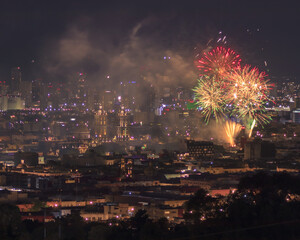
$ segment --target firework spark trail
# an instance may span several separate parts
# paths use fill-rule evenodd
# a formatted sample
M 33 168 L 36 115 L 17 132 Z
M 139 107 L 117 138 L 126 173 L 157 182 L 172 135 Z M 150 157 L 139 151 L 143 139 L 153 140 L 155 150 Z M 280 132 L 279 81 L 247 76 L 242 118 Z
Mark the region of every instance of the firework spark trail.
M 254 126 L 255 126 L 256 122 L 256 120 L 254 119 L 250 128 L 249 134 L 249 138 L 251 138 Z
M 230 146 L 235 146 L 235 139 L 241 130 L 241 125 L 233 121 L 226 121 L 225 125 L 224 126 L 225 132 L 228 138 L 229 144 L 230 142 Z

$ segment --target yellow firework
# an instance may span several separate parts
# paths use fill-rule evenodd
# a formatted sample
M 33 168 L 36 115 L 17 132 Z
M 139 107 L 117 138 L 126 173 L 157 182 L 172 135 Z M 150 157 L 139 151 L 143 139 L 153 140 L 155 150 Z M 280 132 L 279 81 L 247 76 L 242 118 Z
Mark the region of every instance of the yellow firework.
M 265 104 L 269 99 L 269 93 L 270 87 L 269 80 L 266 79 L 265 73 L 259 72 L 257 68 L 250 68 L 250 66 L 245 66 L 245 67 L 234 70 L 229 76 L 230 85 L 228 97 L 232 99 L 235 107 L 235 112 L 238 116 L 238 117 L 243 119 L 248 118 L 255 120 L 260 124 L 264 124 L 269 122 L 270 118 L 265 111 Z
M 251 125 L 249 132 L 249 138 L 251 138 L 254 127 L 256 123 L 256 120 L 254 119 Z
M 216 77 L 212 76 L 210 77 L 206 76 L 202 76 L 198 81 L 198 83 L 197 87 L 193 89 L 196 97 L 197 103 L 201 109 L 203 114 L 205 118 L 205 121 L 208 122 L 213 115 L 218 122 L 221 118 L 225 116 L 224 111 L 224 110 L 226 103 L 226 98 L 224 98 L 225 92 L 224 84 L 221 80 L 216 80 Z

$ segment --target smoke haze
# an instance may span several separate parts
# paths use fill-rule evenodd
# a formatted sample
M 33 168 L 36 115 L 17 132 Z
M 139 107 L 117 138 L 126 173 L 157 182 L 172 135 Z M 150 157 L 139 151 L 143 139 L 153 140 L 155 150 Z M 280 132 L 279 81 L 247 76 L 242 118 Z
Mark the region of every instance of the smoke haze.
M 186 87 L 190 88 L 195 85 L 197 77 L 196 70 L 193 63 L 193 56 L 186 57 L 188 50 L 184 53 L 163 47 L 154 37 L 143 34 L 143 29 L 148 27 L 148 23 L 153 23 L 153 18 L 143 20 L 132 28 L 127 37 L 124 36 L 118 43 L 109 42 L 107 37 L 101 35 L 101 31 L 97 34 L 90 29 L 79 27 L 75 25 L 71 26 L 67 32 L 59 39 L 45 46 L 43 55 L 48 56 L 47 61 L 43 65 L 45 72 L 53 77 L 57 76 L 61 79 L 66 78 L 66 72 L 86 72 L 88 76 L 88 80 L 94 85 L 102 87 L 104 85 L 108 88 L 112 88 L 123 81 L 131 81 L 142 80 L 147 82 L 153 86 L 156 91 L 163 87 Z M 156 36 L 156 31 L 152 33 Z M 105 78 L 110 75 L 109 79 Z

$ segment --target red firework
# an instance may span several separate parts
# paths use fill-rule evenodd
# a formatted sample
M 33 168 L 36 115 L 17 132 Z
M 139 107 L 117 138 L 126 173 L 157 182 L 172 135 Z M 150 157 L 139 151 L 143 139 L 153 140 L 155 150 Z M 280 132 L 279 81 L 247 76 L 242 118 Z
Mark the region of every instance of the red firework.
M 222 77 L 224 77 L 233 70 L 234 70 L 240 67 L 240 61 L 241 63 L 240 55 L 237 55 L 234 51 L 229 48 L 227 49 L 222 47 L 218 47 L 205 54 L 204 52 L 204 56 L 201 59 L 197 61 L 197 66 L 199 70 L 199 74 L 200 76 L 207 75 L 211 76 L 212 75 L 216 76 L 217 78 Z

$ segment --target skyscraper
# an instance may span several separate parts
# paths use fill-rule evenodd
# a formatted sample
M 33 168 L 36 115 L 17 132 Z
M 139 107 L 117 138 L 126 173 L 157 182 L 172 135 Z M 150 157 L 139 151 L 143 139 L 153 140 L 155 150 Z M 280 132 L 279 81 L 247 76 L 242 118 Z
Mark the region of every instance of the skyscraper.
M 12 67 L 11 74 L 11 93 L 18 93 L 20 92 L 21 78 L 21 68 L 19 67 L 14 67 L 13 69 Z
M 119 141 L 127 141 L 129 137 L 128 127 L 129 123 L 129 117 L 127 112 L 126 111 L 124 106 L 122 105 L 119 111 L 119 119 L 120 119 L 118 128 L 117 133 L 118 137 L 117 135 Z
M 31 107 L 32 101 L 32 82 L 26 81 L 22 81 L 20 85 L 20 91 L 22 99 L 25 100 L 25 106 L 27 107 Z
M 95 132 L 100 140 L 102 141 L 106 141 L 107 139 L 107 113 L 100 104 L 98 112 L 95 115 Z

